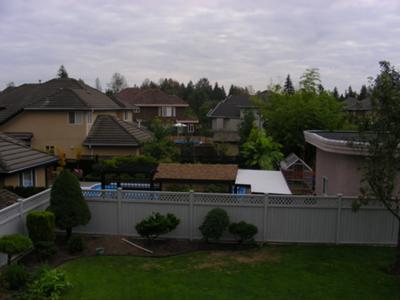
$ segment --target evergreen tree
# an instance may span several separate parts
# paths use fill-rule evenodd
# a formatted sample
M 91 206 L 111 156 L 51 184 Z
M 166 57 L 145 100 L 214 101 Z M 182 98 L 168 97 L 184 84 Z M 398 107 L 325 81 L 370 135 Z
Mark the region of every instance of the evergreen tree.
M 81 225 L 85 225 L 90 221 L 91 215 L 86 201 L 83 196 L 79 182 L 76 176 L 72 174 L 69 170 L 65 169 L 60 174 L 55 180 L 51 190 L 49 210 L 54 213 L 56 226 L 61 229 L 66 230 L 66 236 L 68 240 L 72 233 L 72 228 Z
M 345 98 L 356 98 L 357 96 L 357 95 L 353 90 L 351 86 L 349 86 L 345 94 Z
M 291 79 L 289 73 L 286 78 L 286 80 L 284 86 L 284 93 L 285 93 L 289 95 L 290 95 L 294 94 L 295 90 Z
M 57 73 L 57 76 L 60 78 L 67 78 L 69 77 L 67 72 L 64 66 L 65 65 L 61 65 Z
M 340 98 L 337 87 L 335 86 L 332 93 L 333 97 L 334 97 L 338 100 L 339 100 L 339 96 Z
M 360 100 L 366 99 L 369 95 L 368 90 L 366 86 L 367 85 L 362 85 L 358 98 Z
M 102 91 L 102 88 L 101 83 L 99 78 L 97 77 L 95 81 L 95 85 L 97 90 Z
M 322 84 L 318 84 L 318 93 L 320 94 L 324 92 L 325 90 Z

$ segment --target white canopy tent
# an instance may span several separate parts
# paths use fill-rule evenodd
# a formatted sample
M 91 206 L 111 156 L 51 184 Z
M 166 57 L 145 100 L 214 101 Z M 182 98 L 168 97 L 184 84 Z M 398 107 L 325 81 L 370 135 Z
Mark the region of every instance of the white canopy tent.
M 236 177 L 235 186 L 250 186 L 250 192 L 253 193 L 276 194 L 292 194 L 283 175 L 281 171 L 257 170 L 239 169 Z

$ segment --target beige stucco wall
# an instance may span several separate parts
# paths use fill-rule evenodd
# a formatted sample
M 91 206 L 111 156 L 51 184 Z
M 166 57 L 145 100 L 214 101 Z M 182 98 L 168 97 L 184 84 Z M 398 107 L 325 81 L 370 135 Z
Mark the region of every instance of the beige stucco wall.
M 35 168 L 35 186 L 38 187 L 46 187 L 46 167 L 39 167 Z M 12 186 L 17 187 L 15 186 L 20 186 L 20 173 L 17 173 L 6 176 L 4 179 L 4 186 Z
M 323 194 L 323 176 L 327 177 L 328 182 L 327 187 L 327 195 L 336 195 L 340 193 L 346 196 L 358 196 L 360 191 L 362 175 L 362 171 L 361 169 L 364 158 L 358 155 L 349 155 L 333 153 L 324 151 L 317 148 L 316 155 L 316 169 L 315 171 L 316 175 L 315 190 L 318 195 Z M 400 176 L 397 185 L 397 191 L 400 191 Z
M 75 159 L 79 150 L 82 155 L 92 155 L 93 152 L 82 144 L 90 130 L 92 125 L 99 114 L 105 114 L 117 116 L 117 112 L 111 111 L 93 112 L 92 124 L 87 122 L 87 112 L 82 112 L 82 120 L 81 124 L 69 124 L 68 117 L 68 112 L 25 111 L 0 127 L 0 131 L 7 132 L 32 132 L 33 135 L 31 147 L 45 152 L 47 146 L 54 146 L 57 154 L 59 149 L 65 153 L 67 159 Z M 109 147 L 108 148 L 96 149 L 93 155 L 128 155 L 137 150 L 133 149 L 121 149 Z M 118 116 L 123 116 L 119 112 Z M 129 117 L 132 117 L 131 112 Z

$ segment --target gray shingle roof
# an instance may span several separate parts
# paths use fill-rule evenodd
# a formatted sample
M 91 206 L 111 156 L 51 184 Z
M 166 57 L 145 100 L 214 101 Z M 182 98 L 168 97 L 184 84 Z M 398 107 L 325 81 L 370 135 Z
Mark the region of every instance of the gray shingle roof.
M 375 136 L 373 133 L 367 133 L 362 136 L 361 136 L 359 132 L 353 131 L 335 131 L 313 130 L 309 130 L 309 132 L 313 133 L 322 137 L 326 139 L 338 141 L 349 142 L 364 142 L 369 139 Z
M 144 142 L 149 140 L 152 138 L 152 134 L 144 128 L 140 128 L 134 123 L 122 121 L 111 115 L 98 115 L 88 135 L 83 144 L 86 146 L 126 146 L 137 147 Z
M 287 170 L 294 164 L 299 161 L 308 169 L 311 171 L 312 171 L 311 167 L 307 164 L 300 158 L 296 155 L 296 154 L 292 153 L 286 157 L 284 161 L 283 159 L 280 163 L 280 166 L 282 170 Z
M 119 102 L 115 99 L 111 98 L 97 90 L 72 78 L 60 78 L 37 84 L 25 84 L 15 88 L 7 89 L 0 93 L 0 125 L 17 114 L 24 110 L 120 110 L 133 109 L 133 106 Z
M 240 118 L 240 108 L 250 108 L 255 107 L 251 100 L 251 96 L 243 95 L 233 95 L 228 97 L 217 104 L 215 108 L 209 112 L 208 117 L 221 117 L 236 118 Z
M 172 105 L 183 106 L 187 107 L 189 105 L 184 100 L 177 96 L 168 94 L 161 90 L 157 89 L 148 89 L 130 88 L 126 88 L 118 93 L 117 97 L 121 102 L 126 103 L 132 105 L 144 106 L 157 105 Z
M 349 97 L 344 100 L 345 108 L 348 111 L 368 111 L 372 110 L 372 102 L 370 98 L 362 99 L 364 100 L 359 100 L 353 97 Z
M 5 134 L 0 133 L 0 173 L 12 173 L 43 165 L 50 164 L 56 162 L 58 158 L 39 151 L 33 149 L 28 147 L 18 140 L 10 137 Z

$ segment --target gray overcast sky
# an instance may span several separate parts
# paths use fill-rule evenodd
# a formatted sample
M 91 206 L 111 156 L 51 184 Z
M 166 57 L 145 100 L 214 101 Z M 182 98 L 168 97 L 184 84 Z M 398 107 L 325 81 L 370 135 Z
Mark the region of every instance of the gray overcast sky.
M 244 86 L 251 85 L 258 89 L 265 89 L 270 82 L 281 82 L 289 72 L 295 84 L 305 68 L 319 67 L 323 83 L 327 89 L 337 85 L 341 91 L 350 84 L 357 89 L 367 81 L 367 76 L 375 76 L 378 71 L 378 60 L 389 60 L 395 67 L 400 65 L 400 0 L 322 0 L 206 1 L 174 1 L 46 0 L 0 0 L 0 89 L 4 88 L 7 82 L 13 81 L 17 84 L 47 80 L 54 77 L 60 64 L 65 64 L 70 77 L 81 78 L 93 86 L 95 78 L 99 77 L 104 88 L 114 72 L 119 72 L 127 78 L 129 85 L 140 84 L 146 77 L 155 80 L 164 77 L 170 77 L 185 82 L 207 76 L 211 82 L 217 81 L 228 87 L 231 83 Z

